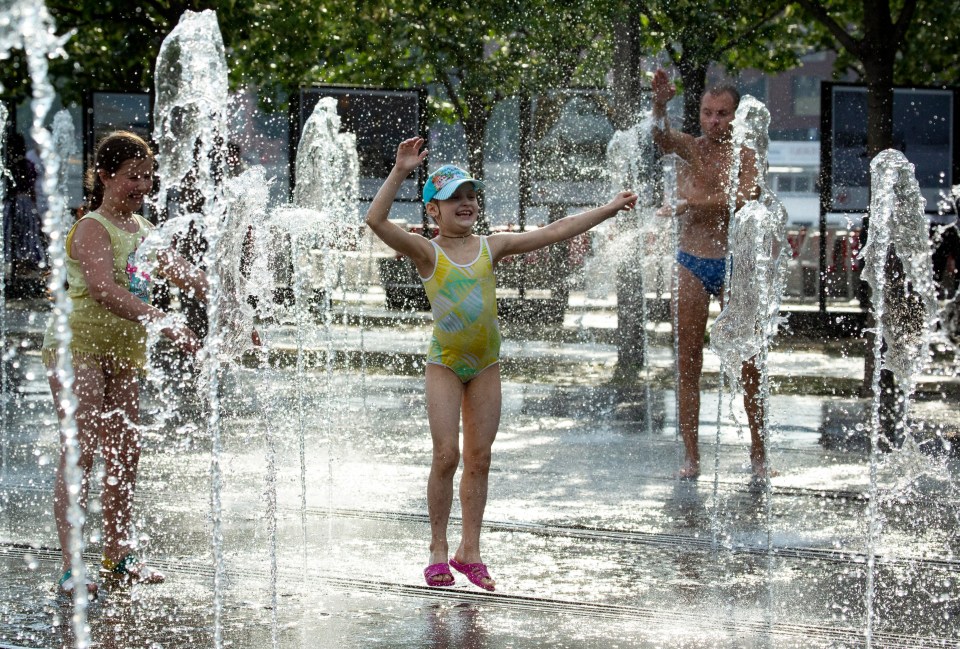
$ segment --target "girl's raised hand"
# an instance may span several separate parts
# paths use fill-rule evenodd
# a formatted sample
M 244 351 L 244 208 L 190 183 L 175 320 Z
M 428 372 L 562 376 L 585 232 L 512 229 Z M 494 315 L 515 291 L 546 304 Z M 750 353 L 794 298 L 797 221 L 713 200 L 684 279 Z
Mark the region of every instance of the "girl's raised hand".
M 396 157 L 396 167 L 408 174 L 422 164 L 428 153 L 428 150 L 422 148 L 425 142 L 424 138 L 416 137 L 405 140 L 399 144 Z
M 621 211 L 628 211 L 634 208 L 638 198 L 637 194 L 630 191 L 622 191 L 615 196 L 608 204 L 608 205 L 615 213 Z

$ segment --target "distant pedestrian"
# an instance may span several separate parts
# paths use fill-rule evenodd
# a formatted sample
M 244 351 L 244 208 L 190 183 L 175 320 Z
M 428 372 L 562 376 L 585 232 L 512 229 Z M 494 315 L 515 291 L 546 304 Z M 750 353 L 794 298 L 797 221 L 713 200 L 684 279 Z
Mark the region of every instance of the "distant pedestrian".
M 136 134 L 121 131 L 108 134 L 97 146 L 94 165 L 87 178 L 90 212 L 77 222 L 66 236 L 68 294 L 73 307 L 68 319 L 73 336 L 68 350 L 73 364 L 79 465 L 82 475 L 78 500 L 85 509 L 94 458 L 99 450 L 105 464 L 101 495 L 103 526 L 102 573 L 129 583 L 163 581 L 163 575 L 147 567 L 134 553 L 136 542 L 130 537 L 133 499 L 141 447 L 138 378 L 146 360 L 146 323 L 161 321 L 166 314 L 150 305 L 150 278 L 136 263 L 136 251 L 152 227 L 138 212 L 152 188 L 155 162 L 150 146 Z M 62 555 L 62 571 L 57 591 L 70 594 L 75 587 L 69 545 L 73 526 L 68 517 L 68 485 L 66 481 L 66 448 L 62 439 L 54 493 L 54 510 Z M 158 263 L 165 276 L 183 290 L 204 299 L 208 287 L 205 276 L 172 251 L 159 254 Z M 61 421 L 64 416 L 61 398 L 62 386 L 56 372 L 58 347 L 52 321 L 44 337 L 43 354 L 52 393 Z M 181 350 L 194 354 L 202 345 L 194 332 L 184 326 L 168 326 L 161 331 Z M 85 586 L 90 597 L 96 596 L 97 584 L 90 580 Z
M 377 236 L 393 249 L 411 259 L 419 273 L 432 307 L 434 322 L 433 335 L 427 355 L 426 378 L 427 410 L 433 444 L 433 456 L 427 491 L 431 529 L 430 556 L 424 576 L 428 586 L 451 586 L 455 582 L 449 566 L 465 574 L 472 583 L 491 592 L 496 586 L 481 558 L 479 538 L 487 496 L 491 451 L 501 416 L 501 383 L 499 366 L 500 336 L 497 315 L 494 268 L 497 262 L 508 256 L 527 253 L 576 236 L 636 204 L 637 196 L 629 191 L 620 192 L 605 206 L 561 219 L 534 231 L 479 236 L 472 232 L 479 215 L 477 194 L 485 185 L 461 169 L 447 164 L 429 175 L 422 196 L 428 214 L 439 227 L 439 235 L 431 240 L 404 230 L 388 220 L 389 211 L 402 182 L 423 162 L 427 154 L 422 138 L 411 138 L 399 144 L 395 165 L 368 210 L 366 221 Z M 463 473 L 460 485 L 463 536 L 454 554 L 449 554 L 447 530 L 453 495 L 453 480 L 460 458 L 460 420 L 463 424 Z
M 41 201 L 37 191 L 41 171 L 29 157 L 23 135 L 16 133 L 10 137 L 9 152 L 10 176 L 0 182 L 8 182 L 7 198 L 3 208 L 3 231 L 4 259 L 10 264 L 11 272 L 8 289 L 12 297 L 28 297 L 32 295 L 43 295 L 43 270 L 46 266 L 46 243 L 42 233 L 41 214 Z

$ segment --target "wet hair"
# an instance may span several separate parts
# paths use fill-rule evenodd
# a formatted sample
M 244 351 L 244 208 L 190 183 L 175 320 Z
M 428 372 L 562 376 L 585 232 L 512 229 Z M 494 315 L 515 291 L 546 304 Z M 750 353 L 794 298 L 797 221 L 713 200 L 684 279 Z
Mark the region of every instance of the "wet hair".
M 90 212 L 100 208 L 103 200 L 104 188 L 99 172 L 103 171 L 110 175 L 115 174 L 126 160 L 153 160 L 155 155 L 147 142 L 137 134 L 127 131 L 116 131 L 108 134 L 97 145 L 94 156 L 94 164 L 88 169 L 84 184 L 87 194 L 87 205 Z
M 738 89 L 734 85 L 728 84 L 720 84 L 706 89 L 702 94 L 700 98 L 701 102 L 706 95 L 710 95 L 717 96 L 725 94 L 729 94 L 733 99 L 735 108 L 739 106 L 741 95 Z

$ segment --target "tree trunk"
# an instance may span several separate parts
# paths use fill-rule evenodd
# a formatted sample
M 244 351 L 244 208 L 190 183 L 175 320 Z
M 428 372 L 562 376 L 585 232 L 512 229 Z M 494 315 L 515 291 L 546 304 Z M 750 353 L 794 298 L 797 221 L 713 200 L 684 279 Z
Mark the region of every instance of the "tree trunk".
M 628 12 L 614 31 L 613 106 L 612 115 L 615 129 L 626 130 L 638 122 L 642 106 L 642 90 L 641 65 L 643 52 L 640 43 L 640 19 L 638 10 L 632 3 Z M 617 279 L 616 283 L 618 328 L 617 333 L 618 357 L 616 376 L 621 379 L 633 378 L 646 362 L 644 357 L 646 325 L 641 308 L 644 288 L 641 273 L 635 271 L 643 266 L 640 259 L 630 258 L 617 265 Z M 640 254 L 638 249 L 633 251 L 631 256 Z
M 628 13 L 614 31 L 614 41 L 613 82 L 612 86 L 613 104 L 612 118 L 614 127 L 618 130 L 625 130 L 637 123 L 641 111 L 643 82 L 640 74 L 643 52 L 640 40 L 639 22 L 640 22 L 639 10 L 631 3 Z
M 463 123 L 467 152 L 467 156 L 469 171 L 473 177 L 483 180 L 484 176 L 484 147 L 486 130 L 491 112 L 484 105 L 481 98 L 467 96 L 466 101 L 469 113 Z M 476 228 L 479 234 L 490 234 L 489 222 L 484 211 L 484 199 L 482 191 L 478 195 L 478 200 L 480 207 L 480 215 L 477 221 Z
M 894 146 L 893 139 L 893 63 L 892 58 L 890 61 L 864 62 L 865 70 L 865 80 L 867 88 L 867 154 L 871 160 L 880 152 Z
M 867 87 L 867 154 L 870 161 L 883 150 L 893 147 L 893 78 L 894 58 L 897 47 L 890 47 L 893 36 L 890 21 L 871 20 L 867 26 L 868 32 L 865 37 L 865 45 L 861 61 L 864 67 L 864 81 Z M 861 394 L 871 394 L 875 363 L 873 354 L 875 321 L 873 317 L 872 294 L 865 282 L 861 291 L 860 307 L 868 313 L 864 335 L 866 346 Z M 881 401 L 885 411 L 890 410 L 890 401 L 897 397 L 892 374 L 884 369 L 880 376 Z M 865 218 L 860 238 L 865 243 L 869 235 L 869 218 Z
M 684 104 L 683 115 L 683 132 L 696 136 L 701 135 L 699 118 L 701 97 L 706 87 L 707 65 L 681 60 L 678 67 L 683 83 L 683 100 Z

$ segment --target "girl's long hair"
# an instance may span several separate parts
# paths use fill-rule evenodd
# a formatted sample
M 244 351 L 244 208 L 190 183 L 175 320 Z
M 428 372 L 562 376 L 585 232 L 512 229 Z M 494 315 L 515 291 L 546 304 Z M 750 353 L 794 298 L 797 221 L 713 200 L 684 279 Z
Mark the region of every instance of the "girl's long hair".
M 88 169 L 84 184 L 87 196 L 87 205 L 88 211 L 96 211 L 103 202 L 104 186 L 98 172 L 102 171 L 110 175 L 117 173 L 122 164 L 128 160 L 135 159 L 141 160 L 154 158 L 153 152 L 146 141 L 135 133 L 127 131 L 116 131 L 110 133 L 101 139 L 96 148 L 94 156 L 94 164 Z

